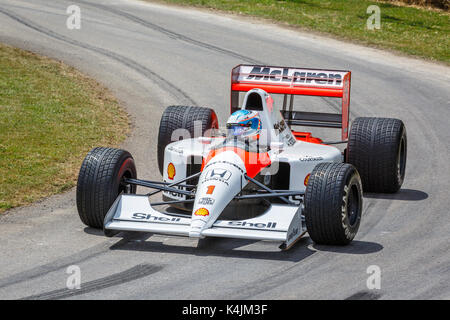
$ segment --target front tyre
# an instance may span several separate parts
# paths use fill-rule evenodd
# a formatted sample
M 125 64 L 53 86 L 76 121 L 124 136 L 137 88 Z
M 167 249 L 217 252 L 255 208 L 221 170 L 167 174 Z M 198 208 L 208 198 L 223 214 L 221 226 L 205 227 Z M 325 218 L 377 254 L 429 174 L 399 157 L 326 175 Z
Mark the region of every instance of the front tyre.
M 362 212 L 362 186 L 359 174 L 355 167 L 349 164 L 341 163 L 320 163 L 314 169 L 311 174 L 306 188 L 304 202 L 304 213 L 307 230 L 312 240 L 317 244 L 334 245 L 345 245 L 351 242 L 354 238 L 359 228 Z
M 161 118 L 158 135 L 157 152 L 158 167 L 160 171 L 161 175 L 163 175 L 164 157 L 165 147 L 174 140 L 172 136 L 175 130 L 180 129 L 186 129 L 190 137 L 194 138 L 196 133 L 195 126 L 197 121 L 200 125 L 200 130 L 199 134 L 202 136 L 213 133 L 214 129 L 218 129 L 218 119 L 216 113 L 210 108 L 191 106 L 168 106 L 165 110 Z
M 80 218 L 84 224 L 90 227 L 97 228 L 103 228 L 103 221 L 106 214 L 116 198 L 121 192 L 128 193 L 136 193 L 136 186 L 123 183 L 125 178 L 136 178 L 137 176 L 134 160 L 130 153 L 121 149 L 99 147 L 91 150 L 85 158 L 81 166 L 78 179 L 76 194 L 77 207 Z

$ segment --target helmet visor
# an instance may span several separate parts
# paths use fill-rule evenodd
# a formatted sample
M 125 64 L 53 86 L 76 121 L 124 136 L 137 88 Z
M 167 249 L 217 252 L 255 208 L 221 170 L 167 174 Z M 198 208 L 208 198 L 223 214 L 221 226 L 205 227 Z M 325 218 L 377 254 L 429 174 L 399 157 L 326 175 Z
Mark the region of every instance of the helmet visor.
M 249 123 L 229 123 L 227 124 L 228 134 L 232 136 L 239 136 L 244 134 L 248 131 L 251 126 L 251 123 L 247 122 Z

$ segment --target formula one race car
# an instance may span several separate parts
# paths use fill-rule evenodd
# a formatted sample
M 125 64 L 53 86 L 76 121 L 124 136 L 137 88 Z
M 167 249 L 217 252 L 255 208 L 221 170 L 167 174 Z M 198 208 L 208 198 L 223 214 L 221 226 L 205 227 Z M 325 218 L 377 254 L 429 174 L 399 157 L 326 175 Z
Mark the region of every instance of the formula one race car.
M 127 151 L 109 148 L 95 148 L 89 152 L 81 166 L 77 188 L 77 207 L 81 219 L 88 227 L 103 228 L 106 236 L 112 236 L 121 231 L 137 231 L 202 238 L 207 237 L 221 237 L 279 241 L 282 249 L 289 249 L 306 231 L 316 244 L 345 245 L 352 241 L 359 228 L 362 212 L 362 192 L 394 193 L 399 190 L 404 180 L 407 150 L 406 128 L 401 120 L 386 118 L 356 118 L 348 132 L 351 71 L 306 69 L 286 67 L 240 65 L 232 69 L 231 82 L 231 114 L 224 132 L 219 131 L 217 114 L 210 108 L 182 106 L 170 106 L 163 113 L 160 124 L 157 149 L 158 164 L 164 182 L 137 179 L 134 159 Z M 295 111 L 293 99 L 297 95 L 341 98 L 341 114 Z M 327 142 L 306 132 L 291 130 L 295 126 L 309 126 L 341 129 L 340 140 Z M 151 193 L 136 195 L 137 186 L 154 189 Z M 278 94 L 283 101 L 280 109 L 272 99 Z M 344 146 L 343 152 L 334 145 Z

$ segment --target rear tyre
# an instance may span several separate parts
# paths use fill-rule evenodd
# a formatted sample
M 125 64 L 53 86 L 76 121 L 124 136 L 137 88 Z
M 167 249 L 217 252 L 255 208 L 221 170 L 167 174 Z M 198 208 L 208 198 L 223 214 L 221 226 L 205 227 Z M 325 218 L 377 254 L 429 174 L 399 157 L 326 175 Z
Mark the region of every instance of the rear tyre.
M 311 174 L 306 188 L 304 202 L 304 213 L 307 230 L 312 240 L 317 244 L 334 245 L 345 245 L 351 242 L 355 236 L 359 228 L 362 212 L 362 187 L 360 177 L 356 168 L 349 164 L 343 163 L 320 163 L 314 169 Z
M 123 182 L 125 178 L 137 178 L 135 163 L 130 153 L 124 150 L 111 148 L 98 147 L 91 150 L 85 158 L 81 166 L 78 178 L 76 197 L 77 207 L 80 218 L 84 224 L 90 227 L 97 228 L 103 228 L 103 221 L 106 214 L 116 198 L 121 192 L 128 193 L 136 193 L 136 185 L 128 185 Z
M 404 180 L 405 175 L 407 152 L 407 142 L 406 129 L 402 121 L 398 119 L 384 118 L 357 118 L 353 121 L 349 136 L 347 158 L 347 162 L 355 166 L 360 174 L 363 186 L 365 192 L 394 193 L 399 190 Z
M 198 120 L 201 124 L 201 134 L 202 136 L 208 133 L 207 131 L 211 129 L 218 129 L 218 119 L 216 114 L 213 110 L 209 108 L 190 106 L 168 106 L 163 114 L 160 122 L 158 138 L 157 153 L 158 165 L 161 175 L 163 175 L 164 155 L 165 148 L 169 143 L 173 142 L 172 137 L 173 132 L 177 129 L 185 129 L 188 131 L 191 138 L 198 132 L 194 132 L 194 125 Z

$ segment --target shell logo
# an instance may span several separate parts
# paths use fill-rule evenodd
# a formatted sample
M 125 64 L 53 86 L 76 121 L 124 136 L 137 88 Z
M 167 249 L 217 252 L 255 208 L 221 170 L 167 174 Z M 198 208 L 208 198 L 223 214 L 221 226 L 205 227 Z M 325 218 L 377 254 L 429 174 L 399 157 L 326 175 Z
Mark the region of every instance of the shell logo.
M 169 163 L 168 168 L 167 166 L 167 170 L 168 178 L 171 180 L 173 180 L 176 174 L 175 165 L 174 167 L 173 163 Z
M 310 174 L 307 174 L 304 180 L 304 185 L 307 186 L 310 176 Z
M 199 216 L 207 216 L 209 215 L 209 211 L 205 208 L 201 208 L 197 209 L 194 213 L 194 215 Z

